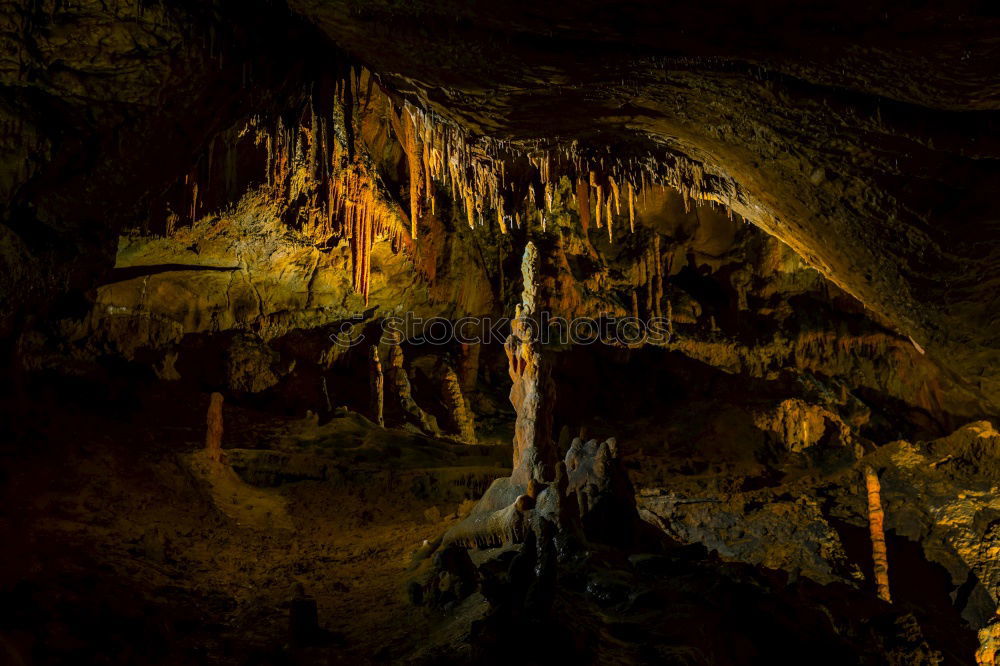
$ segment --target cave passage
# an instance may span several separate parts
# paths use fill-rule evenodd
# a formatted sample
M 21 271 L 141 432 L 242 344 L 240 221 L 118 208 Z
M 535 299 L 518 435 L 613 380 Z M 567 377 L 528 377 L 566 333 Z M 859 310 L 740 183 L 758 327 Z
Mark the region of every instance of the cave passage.
M 294 0 L 13 0 L 0 11 L 0 345 L 0 662 L 22 666 L 73 663 L 231 665 L 407 664 L 974 665 L 1000 664 L 1000 224 L 995 193 L 1000 185 L 1000 16 L 977 3 L 721 3 L 663 8 L 662 3 Z

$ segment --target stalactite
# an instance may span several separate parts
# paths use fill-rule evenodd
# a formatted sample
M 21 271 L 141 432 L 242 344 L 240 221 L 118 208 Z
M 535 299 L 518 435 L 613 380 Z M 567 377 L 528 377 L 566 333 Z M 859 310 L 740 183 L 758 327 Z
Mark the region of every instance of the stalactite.
M 582 230 L 585 237 L 589 233 L 590 219 L 589 186 L 588 182 L 579 177 L 576 182 L 576 188 L 577 204 Z
M 615 211 L 617 215 L 621 215 L 620 193 L 618 185 L 613 177 L 609 177 L 609 184 L 611 189 L 613 201 L 614 201 Z
M 374 419 L 377 424 L 384 427 L 384 377 L 382 367 L 379 356 L 377 345 L 372 345 L 370 349 L 369 360 L 369 369 L 371 396 L 370 407 Z
M 418 238 L 418 228 L 421 212 L 426 196 L 425 186 L 429 179 L 428 171 L 424 164 L 425 147 L 419 135 L 416 118 L 408 108 L 403 108 L 398 115 L 394 112 L 390 112 L 390 121 L 406 156 L 409 174 L 409 195 L 411 228 L 410 232 L 413 239 Z
M 630 232 L 635 233 L 635 217 L 634 194 L 634 186 L 630 181 L 628 184 L 628 204 L 629 212 Z
M 209 459 L 215 462 L 221 463 L 224 459 L 224 455 L 222 447 L 223 425 L 223 419 L 222 408 L 224 399 L 222 394 L 218 392 L 213 392 L 210 397 L 209 407 L 207 413 L 207 425 L 205 446 Z
M 652 248 L 650 248 L 644 253 L 643 260 L 645 283 L 645 291 L 646 299 L 645 303 L 647 315 L 651 317 L 654 316 L 654 289 L 653 285 L 654 281 L 654 268 L 651 258 Z
M 613 226 L 612 205 L 612 201 L 609 196 L 606 203 L 606 222 L 609 242 L 613 242 Z
M 888 575 L 888 566 L 884 526 L 884 515 L 881 500 L 880 482 L 876 472 L 872 467 L 866 467 L 864 471 L 868 503 L 868 514 L 873 553 L 874 571 L 878 597 L 887 602 L 891 602 Z
M 445 188 L 470 228 L 493 223 L 493 210 L 499 232 L 507 233 L 510 226 L 521 229 L 536 221 L 546 231 L 552 224 L 551 212 L 558 203 L 560 177 L 569 177 L 584 237 L 589 233 L 592 214 L 597 229 L 607 224 L 608 240 L 614 242 L 615 214 L 621 218 L 627 203 L 630 232 L 635 232 L 636 196 L 652 187 L 674 186 L 687 200 L 705 197 L 706 177 L 699 165 L 679 157 L 616 158 L 610 149 L 603 152 L 576 144 L 533 146 L 475 136 L 445 120 L 381 90 L 369 71 L 346 69 L 332 87 L 333 103 L 320 93 L 305 93 L 296 121 L 287 113 L 269 124 L 257 118 L 250 119 L 240 136 L 249 131 L 266 154 L 266 179 L 276 202 L 292 209 L 287 216 L 321 248 L 346 239 L 351 249 L 353 286 L 368 305 L 372 287 L 371 254 L 378 240 L 389 239 L 394 250 L 416 238 L 423 216 L 436 214 L 435 188 Z M 382 113 L 378 119 L 389 124 L 404 153 L 408 173 L 409 201 L 400 206 L 385 191 L 376 168 L 365 152 L 361 124 L 374 99 Z M 190 217 L 198 214 L 198 201 L 206 198 L 198 193 L 195 171 L 186 177 Z M 658 311 L 662 290 L 653 285 L 646 298 L 657 302 L 650 312 Z M 655 269 L 652 274 L 662 281 L 662 271 Z
M 602 199 L 603 195 L 603 191 L 601 186 L 597 180 L 597 175 L 595 171 L 590 171 L 589 178 L 590 185 L 595 191 L 595 225 L 597 229 L 602 229 L 602 213 L 603 203 Z

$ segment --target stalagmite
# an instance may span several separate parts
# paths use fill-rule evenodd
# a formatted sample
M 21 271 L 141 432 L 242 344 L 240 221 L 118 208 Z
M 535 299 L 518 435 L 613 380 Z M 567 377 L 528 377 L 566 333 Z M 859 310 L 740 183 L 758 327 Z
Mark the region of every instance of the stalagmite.
M 321 377 L 321 389 L 322 395 L 324 399 L 324 405 L 327 413 L 332 412 L 332 405 L 328 389 L 327 381 L 326 377 Z
M 888 566 L 884 526 L 884 515 L 881 502 L 879 479 L 874 469 L 870 467 L 864 469 L 868 503 L 869 525 L 873 551 L 874 570 L 878 597 L 887 602 L 891 602 L 888 575 Z
M 384 427 L 385 426 L 383 413 L 384 401 L 384 378 L 377 345 L 372 345 L 370 349 L 369 359 L 370 363 L 369 369 L 371 394 L 370 407 L 375 422 Z
M 393 342 L 390 347 L 389 360 L 389 367 L 390 381 L 403 412 L 413 424 L 425 432 L 435 435 L 440 435 L 440 430 L 434 417 L 428 414 L 417 404 L 412 395 L 412 388 L 405 367 L 405 361 L 399 334 L 397 333 Z
M 223 458 L 222 440 L 223 432 L 223 424 L 222 407 L 224 398 L 222 394 L 218 392 L 213 392 L 210 397 L 210 401 L 207 413 L 206 449 L 210 460 L 217 462 L 222 462 Z
M 477 444 L 473 413 L 468 407 L 458 376 L 452 367 L 447 364 L 443 364 L 442 373 L 442 395 L 445 405 L 452 416 L 452 420 L 458 429 L 459 439 L 468 444 Z
M 465 344 L 461 344 L 458 363 L 458 374 L 463 395 L 470 396 L 475 389 L 479 367 L 479 362 L 481 347 L 480 343 L 475 343 Z
M 538 339 L 539 322 L 542 306 L 539 287 L 540 264 L 537 247 L 530 241 L 526 246 L 522 262 L 523 288 L 521 303 L 517 307 L 510 334 L 505 344 L 512 384 L 510 398 L 516 412 L 512 482 L 526 485 L 530 479 L 544 481 L 545 470 L 553 471 L 558 456 L 552 437 L 552 423 L 555 393 L 550 366 Z

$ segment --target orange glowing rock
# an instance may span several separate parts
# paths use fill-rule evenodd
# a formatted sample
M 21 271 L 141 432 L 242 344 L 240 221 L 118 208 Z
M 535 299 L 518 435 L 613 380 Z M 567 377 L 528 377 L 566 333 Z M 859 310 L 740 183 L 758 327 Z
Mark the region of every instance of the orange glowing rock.
M 868 502 L 869 524 L 873 550 L 874 568 L 878 597 L 887 602 L 891 602 L 888 577 L 888 566 L 884 526 L 884 515 L 881 502 L 879 479 L 874 469 L 870 467 L 864 469 Z

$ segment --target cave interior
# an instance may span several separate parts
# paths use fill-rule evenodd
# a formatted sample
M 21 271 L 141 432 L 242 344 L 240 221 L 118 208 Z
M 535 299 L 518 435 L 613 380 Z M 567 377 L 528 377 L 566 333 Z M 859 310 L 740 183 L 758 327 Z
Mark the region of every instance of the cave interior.
M 1000 665 L 1000 143 L 1000 12 L 995 4 L 962 0 L 697 3 L 479 0 L 10 0 L 0 11 L 0 664 L 272 664 L 783 664 Z

